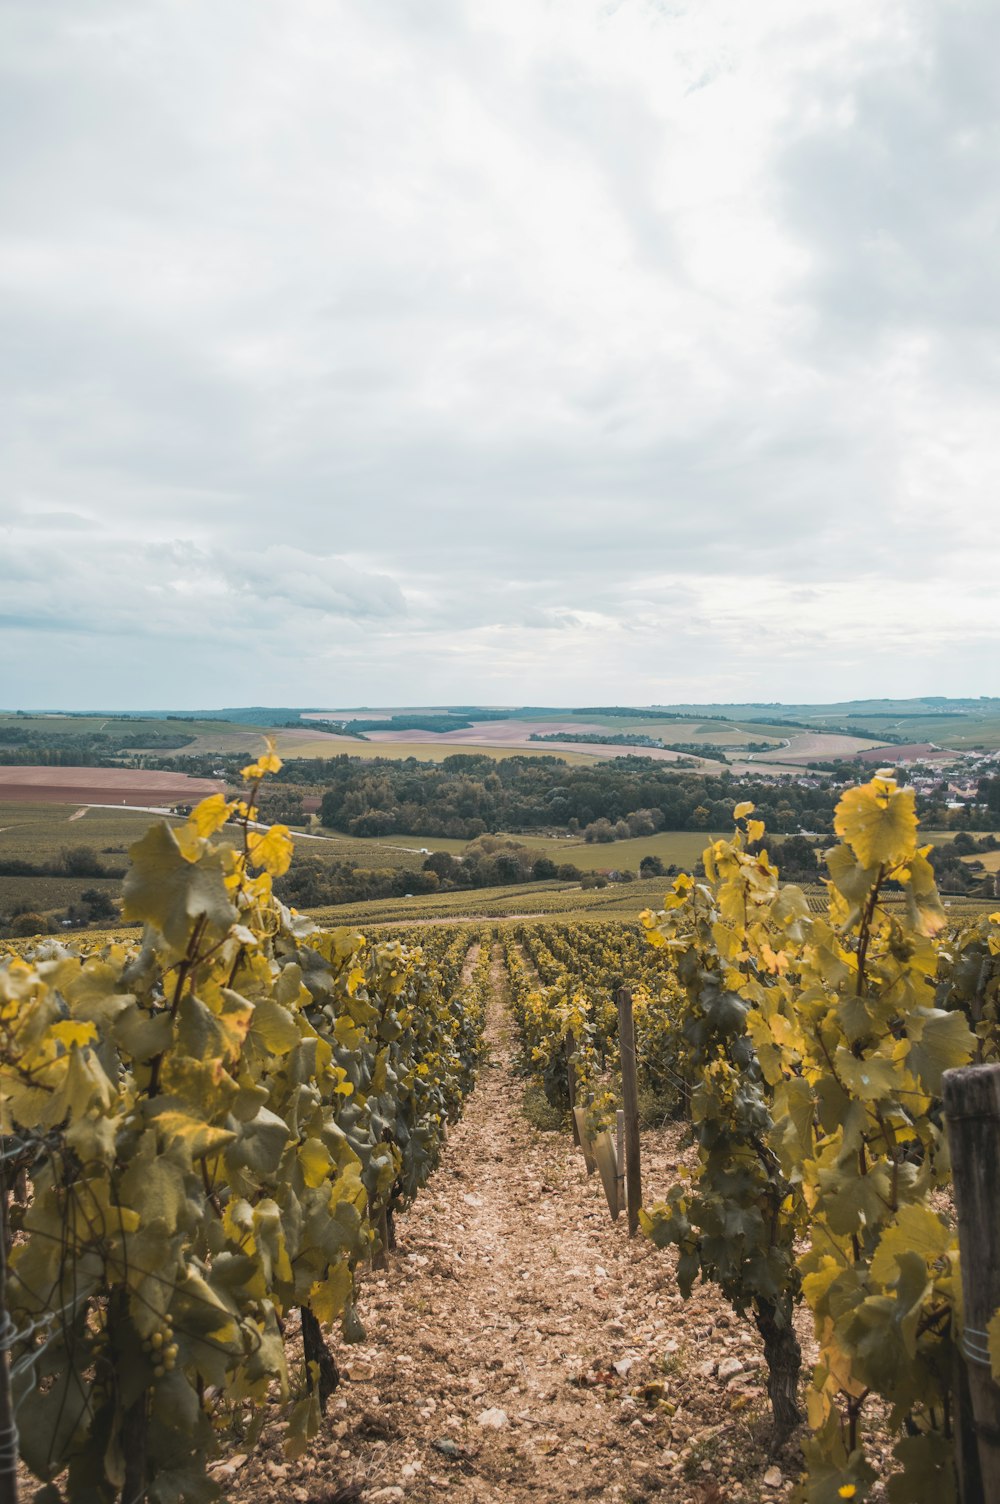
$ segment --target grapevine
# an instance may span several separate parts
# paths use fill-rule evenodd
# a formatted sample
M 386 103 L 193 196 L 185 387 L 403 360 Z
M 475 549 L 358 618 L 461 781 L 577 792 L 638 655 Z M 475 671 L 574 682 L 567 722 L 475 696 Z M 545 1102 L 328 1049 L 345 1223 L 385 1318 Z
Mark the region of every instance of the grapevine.
M 286 1453 L 298 1456 L 321 1425 L 326 1346 L 315 1335 L 339 1324 L 347 1341 L 361 1336 L 354 1271 L 375 1250 L 384 1213 L 406 1208 L 436 1165 L 445 1127 L 460 1111 L 479 1049 L 480 1011 L 465 1012 L 456 991 L 458 954 L 430 956 L 397 940 L 373 945 L 351 930 L 323 931 L 274 900 L 271 883 L 291 861 L 291 838 L 282 826 L 258 829 L 252 817 L 260 779 L 280 764 L 270 752 L 245 771 L 246 797 L 206 799 L 182 827 L 155 826 L 132 848 L 124 915 L 146 925 L 141 945 L 113 943 L 94 955 L 53 946 L 0 964 L 0 1124 L 14 1167 L 27 1174 L 31 1195 L 10 1210 L 15 1237 L 7 1283 L 7 1303 L 17 1334 L 10 1365 L 23 1461 L 41 1481 L 66 1471 L 68 1496 L 207 1500 L 215 1491 L 205 1468 L 228 1434 L 255 1435 L 269 1390 L 287 1406 Z M 285 1328 L 297 1307 L 311 1358 L 297 1371 L 286 1356 Z M 237 850 L 215 838 L 229 820 L 242 829 Z

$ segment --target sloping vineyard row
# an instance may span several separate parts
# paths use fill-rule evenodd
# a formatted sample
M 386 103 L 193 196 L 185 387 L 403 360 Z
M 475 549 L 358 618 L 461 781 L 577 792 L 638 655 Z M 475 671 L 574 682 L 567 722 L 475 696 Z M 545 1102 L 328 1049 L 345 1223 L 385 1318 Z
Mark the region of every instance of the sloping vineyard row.
M 647 938 L 661 958 L 660 967 L 639 961 L 630 930 L 621 931 L 620 961 L 610 936 L 585 926 L 501 932 L 527 1061 L 541 1076 L 551 1100 L 566 1103 L 568 1065 L 596 1127 L 606 1120 L 616 1102 L 617 1022 L 611 1003 L 613 984 L 626 980 L 635 993 L 639 1071 L 672 1081 L 688 1113 L 698 1165 L 642 1216 L 644 1230 L 657 1244 L 677 1247 L 679 1285 L 688 1294 L 697 1278 L 715 1281 L 738 1313 L 752 1317 L 764 1341 L 777 1444 L 798 1423 L 800 1354 L 791 1315 L 802 1300 L 813 1314 L 821 1354 L 806 1393 L 810 1426 L 803 1496 L 814 1504 L 866 1497 L 876 1481 L 865 1448 L 866 1413 L 879 1397 L 898 1439 L 887 1489 L 893 1503 L 952 1497 L 956 1356 L 962 1330 L 958 1246 L 948 1202 L 950 1173 L 940 1100 L 942 1072 L 975 1059 L 997 1059 L 1000 998 L 1000 913 L 948 924 L 918 832 L 912 794 L 878 777 L 840 802 L 823 912 L 795 887 L 780 886 L 751 805 L 739 807 L 735 836 L 705 851 L 705 881 L 678 878 L 659 912 L 642 915 Z M 1000 1352 L 1000 1313 L 989 1327 L 995 1370 Z
M 446 1124 L 459 1115 L 479 1058 L 489 945 L 469 957 L 476 931 L 430 932 L 369 944 L 362 934 L 343 929 L 323 932 L 273 899 L 271 881 L 288 867 L 292 843 L 281 826 L 257 832 L 250 822 L 259 780 L 278 761 L 269 755 L 247 770 L 246 799 L 207 799 L 181 827 L 154 826 L 134 848 L 125 888 L 126 917 L 146 924 L 142 944 L 113 943 L 96 953 L 55 945 L 0 963 L 0 1086 L 5 1184 L 19 1180 L 23 1193 L 5 1210 L 13 1237 L 6 1286 L 11 1371 L 21 1458 L 57 1500 L 56 1476 L 68 1498 L 207 1499 L 214 1493 L 205 1465 L 230 1438 L 251 1444 L 275 1398 L 287 1416 L 286 1452 L 295 1457 L 320 1427 L 323 1404 L 339 1375 L 322 1331 L 339 1325 L 347 1342 L 363 1336 L 354 1274 L 388 1236 L 392 1215 L 407 1208 L 437 1164 Z M 305 1360 L 288 1354 L 289 1319 L 299 1312 Z M 242 820 L 242 851 L 216 838 L 225 821 Z

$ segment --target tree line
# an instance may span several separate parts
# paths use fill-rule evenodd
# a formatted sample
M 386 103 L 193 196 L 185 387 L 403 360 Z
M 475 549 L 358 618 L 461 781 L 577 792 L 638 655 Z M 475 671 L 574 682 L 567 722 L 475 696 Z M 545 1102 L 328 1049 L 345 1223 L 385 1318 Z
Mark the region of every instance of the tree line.
M 726 830 L 736 803 L 751 798 L 776 834 L 792 834 L 804 828 L 828 835 L 837 794 L 829 779 L 814 787 L 792 782 L 774 785 L 755 778 L 737 778 L 726 772 L 706 775 L 669 770 L 651 759 L 629 757 L 589 767 L 569 767 L 557 758 L 511 758 L 498 761 L 480 754 L 455 754 L 439 764 L 381 759 L 361 761 L 344 756 L 309 765 L 312 779 L 324 786 L 320 816 L 324 826 L 358 836 L 371 837 L 400 833 L 470 839 L 486 833 L 561 830 L 575 834 L 604 819 L 614 826 L 641 812 L 654 812 L 654 830 Z M 303 764 L 289 762 L 280 774 L 297 781 Z

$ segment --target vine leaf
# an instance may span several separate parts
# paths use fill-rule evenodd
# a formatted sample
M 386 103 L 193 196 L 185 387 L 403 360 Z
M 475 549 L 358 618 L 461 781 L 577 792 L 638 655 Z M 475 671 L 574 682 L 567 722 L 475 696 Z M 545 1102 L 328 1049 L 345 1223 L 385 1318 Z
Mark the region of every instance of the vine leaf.
M 892 779 L 875 778 L 868 784 L 847 790 L 838 804 L 834 822 L 835 831 L 853 850 L 858 860 L 864 867 L 895 866 L 911 857 L 915 849 L 917 822 L 913 789 L 898 789 Z
M 223 852 L 204 854 L 196 863 L 186 859 L 172 831 L 164 822 L 151 827 L 144 837 L 129 849 L 132 864 L 123 883 L 123 917 L 151 924 L 175 951 L 183 951 L 187 945 L 192 922 L 203 915 L 216 930 L 226 930 L 238 917 L 226 887 Z

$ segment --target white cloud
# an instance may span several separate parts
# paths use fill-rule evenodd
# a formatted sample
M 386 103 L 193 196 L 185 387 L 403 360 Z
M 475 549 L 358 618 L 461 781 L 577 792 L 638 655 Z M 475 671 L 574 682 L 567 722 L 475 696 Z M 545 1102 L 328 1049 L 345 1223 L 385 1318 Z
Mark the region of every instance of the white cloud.
M 0 527 L 6 654 L 0 702 L 126 705 L 291 702 L 830 697 L 855 693 L 989 690 L 998 634 L 985 585 L 1000 565 L 993 515 L 1000 443 L 994 433 L 998 112 L 989 72 L 998 22 L 986 0 L 939 7 L 926 0 L 767 0 L 646 0 L 352 5 L 311 0 L 291 8 L 225 0 L 202 4 L 11 0 L 0 17 L 0 389 L 0 439 L 7 455 Z

